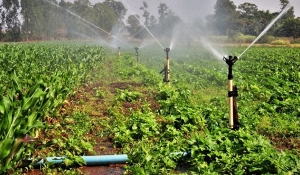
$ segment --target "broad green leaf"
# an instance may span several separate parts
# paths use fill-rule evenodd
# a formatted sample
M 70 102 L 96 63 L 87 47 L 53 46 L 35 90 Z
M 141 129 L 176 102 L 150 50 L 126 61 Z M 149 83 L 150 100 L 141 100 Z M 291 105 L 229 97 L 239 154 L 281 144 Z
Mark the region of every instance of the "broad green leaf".
M 5 112 L 5 106 L 1 105 L 0 106 L 0 110 L 1 114 L 4 114 Z
M 47 94 L 47 93 L 43 91 L 39 88 L 34 92 L 34 95 L 33 93 L 32 97 L 39 98 Z
M 72 165 L 74 162 L 74 161 L 68 158 L 65 158 L 63 161 L 63 162 L 67 167 Z
M 32 97 L 27 98 L 25 97 L 24 97 L 22 102 L 23 102 L 22 106 L 22 110 L 27 110 L 30 106 L 31 108 L 32 102 L 33 104 Z
M 5 97 L 4 96 L 1 102 L 3 105 L 1 106 L 4 106 L 4 112 L 8 112 L 10 108 L 11 104 L 11 102 L 9 98 Z
M 34 112 L 28 117 L 28 124 L 27 122 L 28 126 L 32 126 L 36 120 L 37 114 L 38 113 Z
M 4 159 L 5 158 L 8 156 L 11 150 L 12 142 L 13 144 L 13 139 L 8 138 L 3 140 L 0 142 L 0 151 L 1 149 L 0 154 L 0 161 L 1 163 Z

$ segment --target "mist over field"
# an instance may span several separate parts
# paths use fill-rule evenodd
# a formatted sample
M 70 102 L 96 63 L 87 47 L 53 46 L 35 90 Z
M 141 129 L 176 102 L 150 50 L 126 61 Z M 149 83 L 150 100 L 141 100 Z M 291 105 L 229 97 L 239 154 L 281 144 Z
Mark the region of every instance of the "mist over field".
M 164 42 L 164 45 L 174 46 L 175 41 L 182 40 L 182 43 L 211 41 L 213 43 L 220 43 L 229 41 L 221 37 L 227 36 L 231 42 L 240 43 L 249 42 L 251 36 L 256 37 L 280 14 L 286 5 L 292 5 L 288 12 L 266 33 L 266 36 L 282 37 L 289 37 L 295 39 L 299 37 L 300 19 L 295 15 L 299 13 L 296 8 L 300 1 L 294 1 L 278 0 L 267 8 L 265 3 L 254 1 L 247 3 L 240 1 L 221 0 L 213 1 L 198 1 L 194 0 L 176 1 L 165 0 L 155 1 L 120 0 L 122 1 L 108 0 L 103 1 L 87 0 L 68 1 L 62 0 L 23 0 L 21 1 L 3 1 L 0 10 L 2 13 L 2 22 L 0 26 L 1 31 L 0 36 L 1 41 L 56 40 L 75 39 L 93 39 L 110 46 L 123 45 L 130 45 L 124 41 L 133 42 L 139 42 L 139 45 L 143 44 L 152 40 Z M 270 39 L 265 38 L 262 42 L 271 42 Z

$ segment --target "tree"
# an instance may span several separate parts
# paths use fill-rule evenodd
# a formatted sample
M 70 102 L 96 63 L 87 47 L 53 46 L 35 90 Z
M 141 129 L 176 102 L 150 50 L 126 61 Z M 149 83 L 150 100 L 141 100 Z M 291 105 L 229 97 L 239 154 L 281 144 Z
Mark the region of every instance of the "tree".
M 288 18 L 290 19 L 286 19 L 283 23 L 281 27 L 276 31 L 276 35 L 278 36 L 287 37 L 293 37 L 294 39 L 300 37 L 300 19 L 296 18 Z
M 22 31 L 24 38 L 22 39 L 31 40 L 35 40 L 54 39 L 58 38 L 65 37 L 65 32 L 63 32 L 65 27 L 63 17 L 64 19 L 64 14 L 63 10 L 59 8 L 58 2 L 55 0 L 46 0 L 48 1 L 40 0 L 21 0 L 21 13 L 23 20 L 22 27 Z
M 258 33 L 260 30 L 259 26 L 260 26 L 259 20 L 260 22 L 260 17 L 258 14 L 258 7 L 254 4 L 248 3 L 244 3 L 238 6 L 239 17 L 236 23 L 236 29 L 244 34 L 249 35 L 258 35 Z
M 145 18 L 145 22 L 144 23 L 146 27 L 149 27 L 150 18 L 150 14 L 148 10 L 147 12 L 148 5 L 144 0 L 143 2 L 143 7 L 139 7 L 141 8 L 139 9 L 144 11 L 143 16 Z
M 144 11 L 143 16 L 145 19 L 144 25 L 148 28 L 152 29 L 155 28 L 156 24 L 157 26 L 157 21 L 153 15 L 150 15 L 150 12 L 146 9 L 148 8 L 148 4 L 144 1 L 143 2 L 143 7 L 140 7 L 140 10 Z
M 18 10 L 20 7 L 19 1 L 17 0 L 3 0 L 3 7 L 4 7 L 6 12 L 5 15 L 5 21 L 7 28 L 6 32 L 8 36 L 8 41 L 16 41 L 20 40 L 21 27 L 21 23 L 19 19 L 18 18 Z
M 92 6 L 89 0 L 75 0 L 73 5 L 71 6 L 70 10 L 80 17 L 88 21 L 92 22 L 95 18 L 93 11 Z
M 125 7 L 122 2 L 118 2 L 114 0 L 105 0 L 103 3 L 108 5 L 116 14 L 117 15 L 120 22 L 123 20 L 125 15 L 126 15 L 127 9 Z
M 132 37 L 134 34 L 136 38 L 139 38 L 143 35 L 135 34 L 140 31 L 143 27 L 144 26 L 140 25 L 140 21 L 136 18 L 139 18 L 139 16 L 131 15 L 128 18 L 127 22 L 129 25 L 128 30 L 130 33 Z
M 159 22 L 157 28 L 158 35 L 160 35 L 166 37 L 171 37 L 171 36 L 176 25 L 177 24 L 182 21 L 181 20 L 177 15 L 176 17 L 175 13 L 164 3 L 160 3 L 159 7 L 158 5 Z
M 159 11 L 158 9 L 159 19 L 159 24 L 162 24 L 166 18 L 167 14 L 168 16 L 168 11 L 169 7 L 166 7 L 168 6 L 164 3 L 160 3 L 160 5 L 158 7 Z
M 21 0 L 21 13 L 23 18 L 22 31 L 26 37 L 27 41 L 28 39 L 39 40 L 43 38 L 43 13 L 42 2 L 39 0 Z
M 144 11 L 143 16 L 145 19 L 144 25 L 149 29 L 154 29 L 156 27 L 157 23 L 157 22 L 156 18 L 152 15 L 151 16 L 148 10 L 147 11 L 148 5 L 144 0 L 143 2 L 143 7 L 140 7 L 140 10 Z M 147 31 L 142 31 L 140 35 L 144 35 L 146 34 L 145 32 Z
M 247 3 L 244 3 L 238 6 L 238 12 L 240 13 L 241 17 L 246 17 L 250 18 L 255 16 L 257 14 L 258 10 L 258 9 L 257 5 L 249 3 L 245 2 Z
M 5 13 L 3 12 L 2 14 L 2 4 L 0 4 L 0 22 L 1 20 L 0 25 L 0 41 L 2 41 L 3 36 L 4 22 L 3 22 L 5 19 Z M 2 16 L 3 13 L 3 18 Z
M 294 7 L 291 7 L 282 18 L 283 20 L 289 18 L 293 18 L 295 17 L 294 12 Z M 280 12 L 282 12 L 287 5 L 289 5 L 289 0 L 280 0 L 281 10 Z
M 282 30 L 281 32 L 282 28 L 286 22 L 286 20 L 289 25 L 293 20 L 289 20 L 289 19 L 293 19 L 295 18 L 294 11 L 294 7 L 290 7 L 288 11 L 287 10 L 280 19 L 275 23 L 273 27 L 272 34 L 276 36 L 287 36 L 287 33 L 283 31 Z M 280 0 L 280 4 L 281 8 L 280 12 L 278 12 L 276 16 L 280 13 L 282 13 L 287 6 L 289 6 L 289 0 Z
M 217 0 L 215 5 L 214 8 L 215 10 L 214 25 L 217 29 L 219 34 L 224 35 L 230 34 L 228 33 L 233 30 L 234 30 L 234 26 L 236 19 L 237 21 L 238 14 L 236 10 L 236 6 L 234 5 L 233 1 L 227 0 Z
M 95 15 L 95 23 L 98 27 L 99 26 L 106 31 L 111 31 L 114 25 L 118 20 L 118 16 L 114 12 L 107 4 L 101 3 L 96 3 L 93 7 Z
M 150 30 L 151 28 L 155 28 L 157 24 L 157 19 L 152 15 L 151 14 L 149 21 L 149 26 Z
M 51 2 L 52 3 L 46 2 L 44 2 L 41 4 L 44 10 L 43 11 L 43 19 L 42 23 L 43 29 L 43 35 L 45 38 L 46 39 L 54 39 L 64 37 L 65 33 L 62 32 L 63 28 L 65 27 L 63 23 L 62 9 L 60 9 L 58 4 L 56 0 L 47 0 Z
M 92 5 L 89 0 L 76 0 L 73 2 L 75 3 L 70 5 L 65 13 L 66 17 L 65 16 L 64 22 L 66 26 L 67 37 L 68 39 L 72 39 L 81 38 L 82 36 L 89 37 L 93 34 L 96 33 L 93 29 L 91 25 L 89 23 L 95 24 L 95 14 Z

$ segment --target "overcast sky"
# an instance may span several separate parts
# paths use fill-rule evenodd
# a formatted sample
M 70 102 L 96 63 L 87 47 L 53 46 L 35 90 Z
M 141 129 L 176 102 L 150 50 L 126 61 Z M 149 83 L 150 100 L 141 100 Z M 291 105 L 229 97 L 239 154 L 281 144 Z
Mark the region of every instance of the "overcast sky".
M 118 0 L 123 2 L 125 6 L 128 10 L 127 15 L 134 14 L 141 14 L 141 10 L 139 10 L 143 3 L 141 2 L 146 1 L 148 5 L 150 13 L 157 16 L 158 11 L 157 6 L 158 8 L 159 3 L 164 3 L 178 15 L 184 20 L 193 19 L 197 17 L 204 18 L 206 15 L 214 13 L 214 6 L 217 0 Z M 246 2 L 252 3 L 257 5 L 259 10 L 268 10 L 271 12 L 276 12 L 280 11 L 280 0 L 232 0 L 236 6 L 237 6 Z M 290 2 L 294 7 L 295 15 L 300 18 L 300 0 L 290 0 Z M 94 4 L 98 2 L 103 2 L 103 0 L 90 0 L 90 2 Z M 73 1 L 75 0 L 68 0 Z

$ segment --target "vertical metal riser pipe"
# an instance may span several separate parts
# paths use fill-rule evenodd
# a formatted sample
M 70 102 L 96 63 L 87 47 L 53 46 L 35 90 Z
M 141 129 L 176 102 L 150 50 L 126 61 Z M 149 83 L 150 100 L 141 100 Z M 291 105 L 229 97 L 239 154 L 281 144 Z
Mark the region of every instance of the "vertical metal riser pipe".
M 238 59 L 235 55 L 235 57 L 229 56 L 229 58 L 228 59 L 224 57 L 223 60 L 227 63 L 228 67 L 228 89 L 229 111 L 229 127 L 230 129 L 234 129 L 235 128 L 234 117 L 233 118 L 234 113 L 233 102 L 233 98 L 235 94 L 235 92 L 233 90 L 233 70 L 232 68 L 234 64 L 237 60 Z
M 165 72 L 165 76 L 164 81 L 168 83 L 170 86 L 170 61 L 169 56 L 170 48 L 166 48 L 164 51 L 166 52 L 166 63 Z
M 134 48 L 136 52 L 136 63 L 140 62 L 139 61 L 138 56 L 138 49 L 140 48 L 136 47 Z
M 232 79 L 228 79 L 228 93 L 229 105 L 228 103 L 229 107 L 229 128 L 232 129 L 233 129 L 234 125 L 233 116 L 233 96 L 230 95 L 231 92 L 233 92 L 233 81 Z
M 166 61 L 166 82 L 170 82 L 170 70 L 169 72 L 170 68 L 170 61 L 168 58 Z

